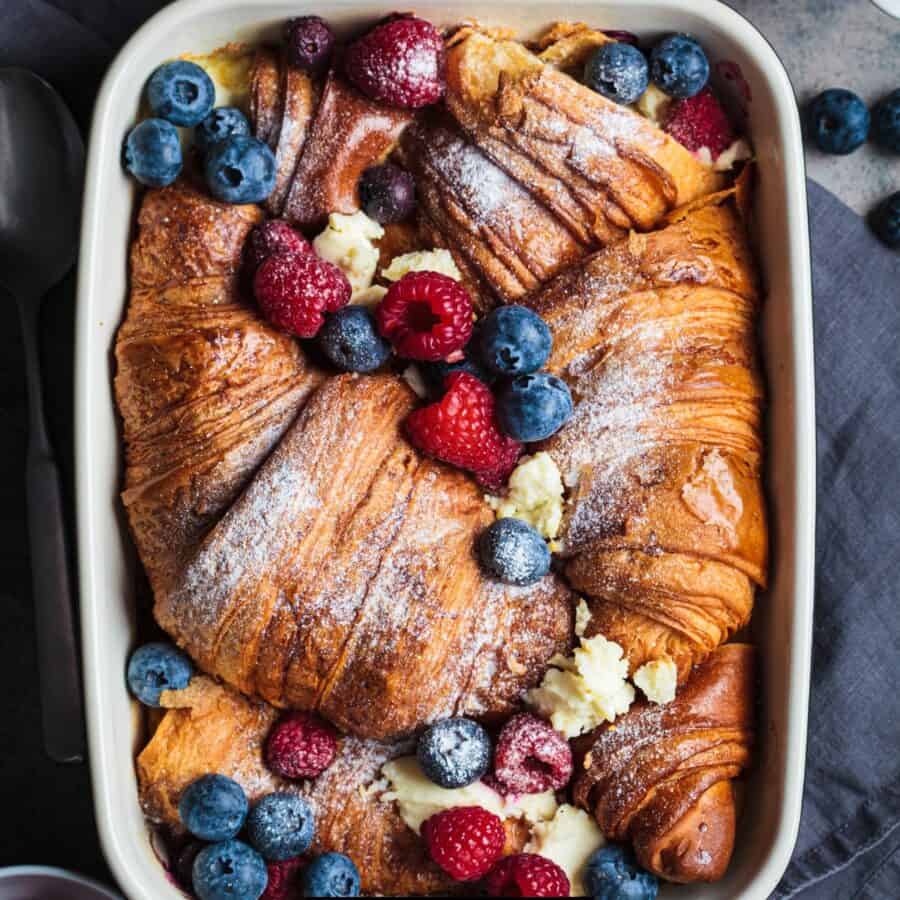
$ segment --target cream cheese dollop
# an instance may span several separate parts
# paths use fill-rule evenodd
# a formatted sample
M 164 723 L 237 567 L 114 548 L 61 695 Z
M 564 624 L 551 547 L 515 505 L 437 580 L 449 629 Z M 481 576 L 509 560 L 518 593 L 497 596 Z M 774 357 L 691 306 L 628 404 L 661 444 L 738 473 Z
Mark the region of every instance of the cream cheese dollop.
M 605 722 L 611 722 L 628 710 L 635 698 L 635 689 L 628 681 L 628 664 L 621 646 L 599 634 L 589 639 L 581 638 L 580 644 L 571 657 L 556 656 L 538 688 L 528 691 L 526 701 L 550 721 L 554 728 L 569 739 L 591 730 Z
M 397 281 L 411 272 L 432 271 L 440 273 L 459 281 L 462 276 L 450 252 L 443 248 L 415 251 L 395 257 L 391 261 L 388 267 L 384 268 L 381 272 L 382 277 L 390 281 Z
M 552 820 L 558 807 L 553 790 L 537 794 L 504 797 L 480 781 L 462 788 L 445 789 L 428 780 L 414 755 L 391 760 L 382 767 L 381 774 L 388 787 L 380 796 L 381 801 L 395 803 L 399 814 L 407 826 L 418 833 L 423 822 L 431 816 L 446 809 L 462 806 L 479 806 L 503 819 L 523 819 L 531 825 Z
M 352 288 L 351 302 L 373 302 L 370 293 L 379 258 L 379 251 L 373 242 L 384 236 L 383 227 L 360 211 L 350 214 L 333 213 L 329 215 L 327 227 L 313 240 L 313 248 L 318 256 L 336 265 L 344 272 Z
M 675 696 L 677 685 L 677 668 L 673 660 L 668 657 L 664 657 L 648 662 L 639 667 L 635 672 L 632 679 L 634 683 L 650 701 L 659 704 L 664 704 L 672 701 Z
M 531 524 L 541 535 L 550 540 L 555 539 L 558 535 L 563 515 L 563 484 L 560 471 L 549 453 L 542 451 L 523 459 L 512 472 L 508 480 L 508 494 L 504 497 L 486 495 L 486 500 L 499 518 L 519 518 Z
M 561 804 L 551 820 L 533 825 L 531 838 L 523 851 L 541 855 L 555 862 L 566 874 L 570 883 L 570 896 L 575 897 L 589 896 L 585 881 L 587 863 L 591 855 L 605 844 L 604 836 L 594 819 L 585 811 L 569 804 Z

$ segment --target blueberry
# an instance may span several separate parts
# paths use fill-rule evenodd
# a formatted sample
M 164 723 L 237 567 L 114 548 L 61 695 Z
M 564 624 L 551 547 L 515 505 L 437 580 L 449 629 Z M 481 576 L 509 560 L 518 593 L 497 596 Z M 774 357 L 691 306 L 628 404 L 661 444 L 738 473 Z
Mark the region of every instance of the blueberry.
M 172 183 L 180 174 L 182 166 L 182 153 L 178 131 L 171 123 L 159 118 L 150 118 L 139 123 L 128 133 L 123 146 L 123 167 L 142 184 L 154 187 L 162 187 Z
M 657 87 L 670 96 L 682 99 L 694 96 L 702 90 L 709 78 L 709 63 L 705 53 L 698 42 L 686 34 L 673 34 L 666 37 L 653 47 L 650 56 L 650 78 Z
M 319 16 L 305 16 L 289 20 L 285 28 L 286 51 L 290 64 L 312 73 L 320 72 L 326 68 L 331 58 L 335 37 L 329 25 Z
M 147 85 L 148 102 L 154 115 L 167 120 L 175 125 L 189 127 L 197 125 L 208 115 L 215 103 L 215 88 L 210 76 L 199 66 L 183 59 L 160 65 L 152 74 Z
M 872 133 L 874 140 L 887 149 L 900 153 L 900 89 L 896 89 L 876 104 L 872 114 Z
M 276 161 L 271 149 L 264 143 L 255 138 L 244 135 L 235 135 L 215 144 L 207 155 L 205 163 L 205 177 L 211 192 L 216 199 L 229 203 L 258 203 L 266 199 L 274 188 L 276 176 Z
M 193 892 L 193 865 L 198 854 L 207 846 L 204 842 L 193 840 L 183 846 L 178 853 L 174 866 L 174 873 L 180 885 L 190 892 Z
M 830 89 L 824 91 L 814 98 L 808 106 L 806 115 L 808 129 L 818 148 L 825 153 L 843 155 L 849 154 L 866 141 L 870 124 L 870 114 L 864 102 L 853 92 L 843 89 Z
M 239 783 L 221 774 L 209 774 L 200 777 L 189 785 L 182 794 L 178 808 L 182 823 L 193 836 L 208 841 L 223 841 L 234 837 L 241 829 L 247 816 L 248 802 L 245 794 Z
M 193 868 L 193 888 L 199 900 L 257 900 L 265 891 L 268 881 L 267 867 L 262 857 L 248 845 L 238 840 L 229 840 L 206 847 L 197 855 Z
M 420 738 L 417 745 L 417 759 L 424 773 L 432 782 L 446 789 L 460 788 L 478 781 L 488 769 L 491 755 L 491 744 L 487 732 L 476 721 L 458 717 L 443 720 L 432 725 Z
M 496 375 L 486 367 L 482 359 L 480 349 L 482 320 L 474 325 L 472 335 L 468 343 L 463 350 L 464 358 L 452 363 L 443 360 L 434 362 L 421 362 L 419 367 L 427 388 L 433 397 L 438 399 L 445 394 L 444 384 L 446 376 L 457 371 L 463 371 L 473 375 L 485 384 L 492 385 L 496 380 Z
M 154 642 L 143 645 L 132 654 L 127 667 L 127 681 L 132 694 L 142 703 L 148 706 L 159 707 L 161 693 L 165 690 L 179 690 L 187 686 L 193 674 L 193 664 L 187 655 L 170 643 Z
M 412 174 L 390 162 L 367 169 L 359 180 L 360 203 L 365 214 L 381 224 L 397 223 L 407 218 L 415 207 L 415 183 Z
M 873 212 L 871 220 L 873 229 L 881 241 L 891 248 L 900 248 L 900 192 L 896 192 L 884 200 Z
M 194 134 L 196 146 L 204 153 L 213 145 L 234 135 L 251 135 L 250 125 L 245 115 L 238 109 L 234 107 L 218 107 L 210 112 L 196 128 Z
M 572 415 L 573 405 L 569 388 L 560 378 L 542 372 L 518 376 L 500 388 L 497 397 L 497 416 L 502 430 L 508 435 L 521 442 L 528 443 L 544 440 L 558 431 Z
M 496 521 L 480 535 L 478 545 L 479 556 L 482 566 L 489 575 L 504 583 L 523 586 L 535 583 L 549 571 L 551 558 L 549 548 L 539 532 L 523 520 L 512 518 L 504 518 Z
M 478 350 L 481 358 L 486 366 L 497 374 L 509 377 L 533 372 L 541 368 L 550 354 L 552 339 L 549 328 L 540 316 L 524 306 L 512 305 L 497 308 L 484 319 L 480 329 Z
M 628 43 L 612 42 L 600 46 L 589 56 L 584 69 L 584 80 L 587 86 L 609 99 L 620 104 L 631 104 L 639 99 L 648 86 L 649 74 L 647 60 L 640 50 Z
M 391 355 L 391 343 L 379 335 L 373 316 L 370 311 L 360 306 L 347 306 L 328 316 L 318 336 L 319 345 L 324 354 L 333 365 L 342 371 L 357 372 L 372 372 L 384 364 Z
M 586 884 L 593 900 L 655 900 L 658 892 L 658 879 L 653 875 L 639 868 L 630 850 L 624 846 L 613 844 L 607 844 L 592 854 L 588 859 L 585 877 Z
M 304 853 L 312 843 L 315 832 L 314 816 L 311 808 L 305 800 L 298 796 L 286 793 L 274 793 L 264 796 L 254 807 L 247 818 L 247 830 L 250 842 L 267 860 L 283 861 Z
M 305 869 L 302 876 L 303 896 L 308 897 L 354 897 L 360 894 L 360 878 L 356 866 L 348 857 L 342 854 L 332 852 L 323 854 L 312 861 Z

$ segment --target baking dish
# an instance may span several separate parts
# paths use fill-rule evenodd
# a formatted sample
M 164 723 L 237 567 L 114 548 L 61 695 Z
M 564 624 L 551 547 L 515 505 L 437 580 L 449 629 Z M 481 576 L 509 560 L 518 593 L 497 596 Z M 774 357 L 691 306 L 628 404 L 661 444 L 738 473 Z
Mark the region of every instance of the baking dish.
M 450 4 L 421 0 L 416 12 L 442 25 L 469 17 L 514 28 L 525 37 L 561 16 L 602 27 L 632 30 L 646 36 L 669 31 L 690 31 L 705 45 L 713 59 L 736 62 L 751 90 L 750 127 L 759 161 L 756 197 L 756 236 L 768 294 L 761 332 L 770 395 L 767 474 L 772 538 L 771 589 L 757 600 L 752 629 L 762 660 L 758 761 L 746 792 L 735 855 L 726 879 L 714 885 L 662 890 L 661 896 L 716 900 L 767 897 L 781 876 L 793 847 L 799 820 L 804 765 L 813 595 L 815 472 L 811 293 L 802 144 L 795 101 L 788 78 L 770 45 L 741 16 L 715 0 L 571 1 L 563 11 L 545 0 L 495 0 L 489 9 L 471 0 Z M 132 757 L 140 739 L 140 718 L 125 688 L 124 669 L 135 631 L 134 585 L 137 564 L 118 499 L 122 466 L 118 428 L 112 393 L 111 349 L 127 296 L 127 262 L 136 194 L 119 163 L 121 139 L 135 119 L 145 78 L 161 60 L 186 52 L 203 53 L 234 40 L 254 41 L 273 32 L 285 17 L 323 9 L 292 0 L 183 0 L 165 8 L 131 39 L 108 72 L 97 103 L 90 146 L 80 266 L 76 372 L 77 486 L 82 619 L 89 736 L 97 822 L 107 859 L 124 892 L 132 898 L 173 898 L 181 896 L 155 857 L 138 803 Z M 339 31 L 379 17 L 389 8 L 372 0 L 335 0 L 326 12 Z

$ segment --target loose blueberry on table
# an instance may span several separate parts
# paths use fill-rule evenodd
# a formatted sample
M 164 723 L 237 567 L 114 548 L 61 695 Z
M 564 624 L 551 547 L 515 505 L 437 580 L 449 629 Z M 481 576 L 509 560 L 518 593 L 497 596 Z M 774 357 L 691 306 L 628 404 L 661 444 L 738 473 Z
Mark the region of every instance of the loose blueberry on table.
M 808 129 L 818 148 L 824 153 L 843 155 L 851 153 L 864 143 L 868 135 L 870 124 L 870 114 L 864 102 L 854 93 L 845 89 L 840 88 L 825 90 L 813 99 L 807 109 L 807 123 Z
M 872 136 L 875 141 L 889 151 L 900 153 L 900 87 L 879 101 L 872 110 Z

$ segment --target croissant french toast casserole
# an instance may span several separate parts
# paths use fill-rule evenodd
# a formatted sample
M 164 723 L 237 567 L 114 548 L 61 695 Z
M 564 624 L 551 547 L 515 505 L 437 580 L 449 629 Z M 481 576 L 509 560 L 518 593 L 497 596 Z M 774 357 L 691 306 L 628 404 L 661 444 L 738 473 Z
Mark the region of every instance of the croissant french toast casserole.
M 125 453 L 123 502 L 154 614 L 128 664 L 129 689 L 146 707 L 147 737 L 135 758 L 142 806 L 172 880 L 199 900 L 385 895 L 656 897 L 662 883 L 710 882 L 723 877 L 740 834 L 740 779 L 754 761 L 755 651 L 743 638 L 768 566 L 761 427 L 763 389 L 757 357 L 758 275 L 747 235 L 753 158 L 740 107 L 719 91 L 716 63 L 689 34 L 639 37 L 558 21 L 530 41 L 474 22 L 436 24 L 403 12 L 339 36 L 318 16 L 290 20 L 270 45 L 230 45 L 211 55 L 163 62 L 147 81 L 145 118 L 125 137 L 124 167 L 142 186 L 131 247 L 129 299 L 115 342 L 115 388 Z

